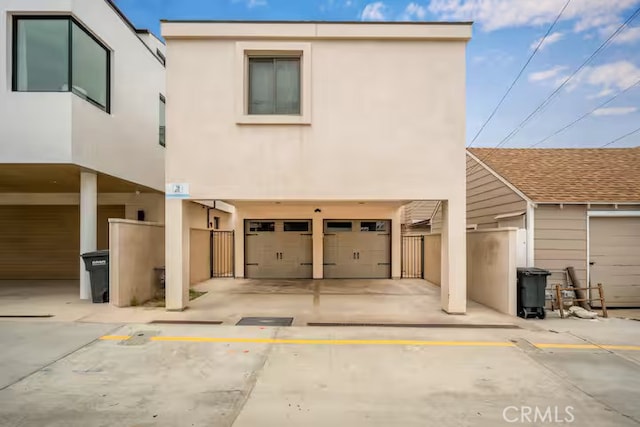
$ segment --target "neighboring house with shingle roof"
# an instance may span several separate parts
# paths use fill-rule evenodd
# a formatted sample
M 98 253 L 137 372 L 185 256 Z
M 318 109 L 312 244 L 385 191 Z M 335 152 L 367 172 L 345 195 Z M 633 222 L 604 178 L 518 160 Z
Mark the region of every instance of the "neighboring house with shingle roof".
M 604 285 L 607 304 L 614 306 L 640 306 L 640 147 L 608 149 L 508 149 L 472 148 L 467 151 L 467 225 L 477 229 L 512 226 L 522 229 L 523 245 L 526 245 L 526 265 L 549 269 L 554 272 L 553 280 L 559 279 L 561 270 L 569 266 L 574 266 L 583 286 L 588 283 Z

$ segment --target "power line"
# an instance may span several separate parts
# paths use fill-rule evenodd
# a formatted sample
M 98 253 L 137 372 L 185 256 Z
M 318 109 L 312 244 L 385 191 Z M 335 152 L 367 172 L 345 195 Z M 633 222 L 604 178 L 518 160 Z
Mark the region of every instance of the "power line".
M 487 125 L 492 119 L 521 76 L 546 39 L 551 32 L 571 1 L 572 0 L 567 0 L 567 1 L 545 34 L 540 40 L 535 48 L 507 90 L 489 116 L 477 132 L 467 147 L 471 147 L 476 140 Z
M 594 112 L 599 109 L 604 107 L 622 95 L 640 84 L 640 79 L 634 83 L 607 100 L 568 124 L 554 132 L 548 136 L 533 144 L 526 148 L 533 148 L 545 142 L 551 138 L 563 132 L 576 124 L 585 118 L 589 116 Z
M 636 133 L 640 132 L 640 127 L 636 129 L 611 141 L 597 148 L 604 148 L 630 136 Z
M 611 40 L 617 36 L 628 24 L 640 14 L 640 7 L 638 7 L 602 44 L 560 85 L 540 104 L 513 130 L 494 147 L 490 149 L 486 156 L 481 161 L 486 162 L 496 150 L 510 140 L 514 136 L 543 108 L 547 106 L 566 84 L 574 78 L 590 61 L 606 47 L 610 44 Z M 475 167 L 482 167 L 479 163 Z M 469 173 L 475 173 L 475 168 L 474 170 Z

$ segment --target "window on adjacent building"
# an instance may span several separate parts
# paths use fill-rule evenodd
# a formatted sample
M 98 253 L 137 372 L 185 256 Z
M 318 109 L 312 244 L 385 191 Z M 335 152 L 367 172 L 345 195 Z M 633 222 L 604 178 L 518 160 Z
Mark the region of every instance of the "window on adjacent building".
M 164 147 L 166 146 L 166 135 L 165 120 L 166 100 L 164 96 L 160 94 L 159 105 L 159 144 Z
M 108 49 L 70 17 L 56 16 L 28 16 L 13 18 L 13 91 L 72 92 L 108 112 L 110 107 L 110 57 Z
M 166 65 L 166 58 L 164 54 L 158 49 L 156 49 L 156 52 L 157 56 L 160 60 L 163 65 Z
M 249 91 L 248 113 L 252 115 L 299 115 L 301 102 L 300 77 L 300 57 L 250 57 L 248 71 Z

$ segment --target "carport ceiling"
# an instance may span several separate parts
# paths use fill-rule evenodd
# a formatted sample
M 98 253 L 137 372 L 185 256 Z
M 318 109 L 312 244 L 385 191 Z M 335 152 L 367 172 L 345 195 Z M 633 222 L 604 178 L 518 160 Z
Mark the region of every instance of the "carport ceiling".
M 75 165 L 61 164 L 0 164 L 0 193 L 77 193 L 80 189 L 80 173 L 83 169 Z M 99 173 L 97 185 L 99 193 L 123 193 L 139 191 L 144 192 L 158 192 L 152 189 L 107 175 Z

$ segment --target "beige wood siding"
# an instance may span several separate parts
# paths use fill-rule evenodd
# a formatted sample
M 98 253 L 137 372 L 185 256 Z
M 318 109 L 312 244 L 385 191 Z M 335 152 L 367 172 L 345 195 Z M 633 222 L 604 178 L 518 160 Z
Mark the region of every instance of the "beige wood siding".
M 467 176 L 466 180 L 467 190 L 467 224 L 477 224 L 479 228 L 491 228 L 498 227 L 498 222 L 495 218 L 497 215 L 526 210 L 526 202 L 515 192 L 469 156 L 467 156 Z
M 404 224 L 411 224 L 415 222 L 422 221 L 426 220 L 431 218 L 438 203 L 438 201 L 415 201 L 408 204 L 403 207 L 403 218 L 402 220 Z
M 58 279 L 78 279 L 79 271 L 79 207 L 75 205 L 8 205 L 0 207 L 0 279 L 30 279 L 35 280 Z M 104 249 L 108 248 L 108 218 L 124 218 L 125 206 L 102 205 L 98 209 L 98 248 Z
M 535 209 L 534 240 L 534 263 L 536 267 L 552 270 L 552 275 L 549 283 L 561 283 L 563 275 L 559 271 L 573 265 L 582 286 L 586 286 L 587 227 L 586 206 L 582 205 L 566 205 L 561 209 L 559 205 L 540 206 Z
M 606 304 L 610 306 L 640 306 L 640 217 L 622 217 L 618 218 L 606 217 L 592 217 L 589 221 L 590 243 L 590 261 L 594 263 L 590 268 L 591 283 L 595 286 L 599 283 L 603 285 Z

